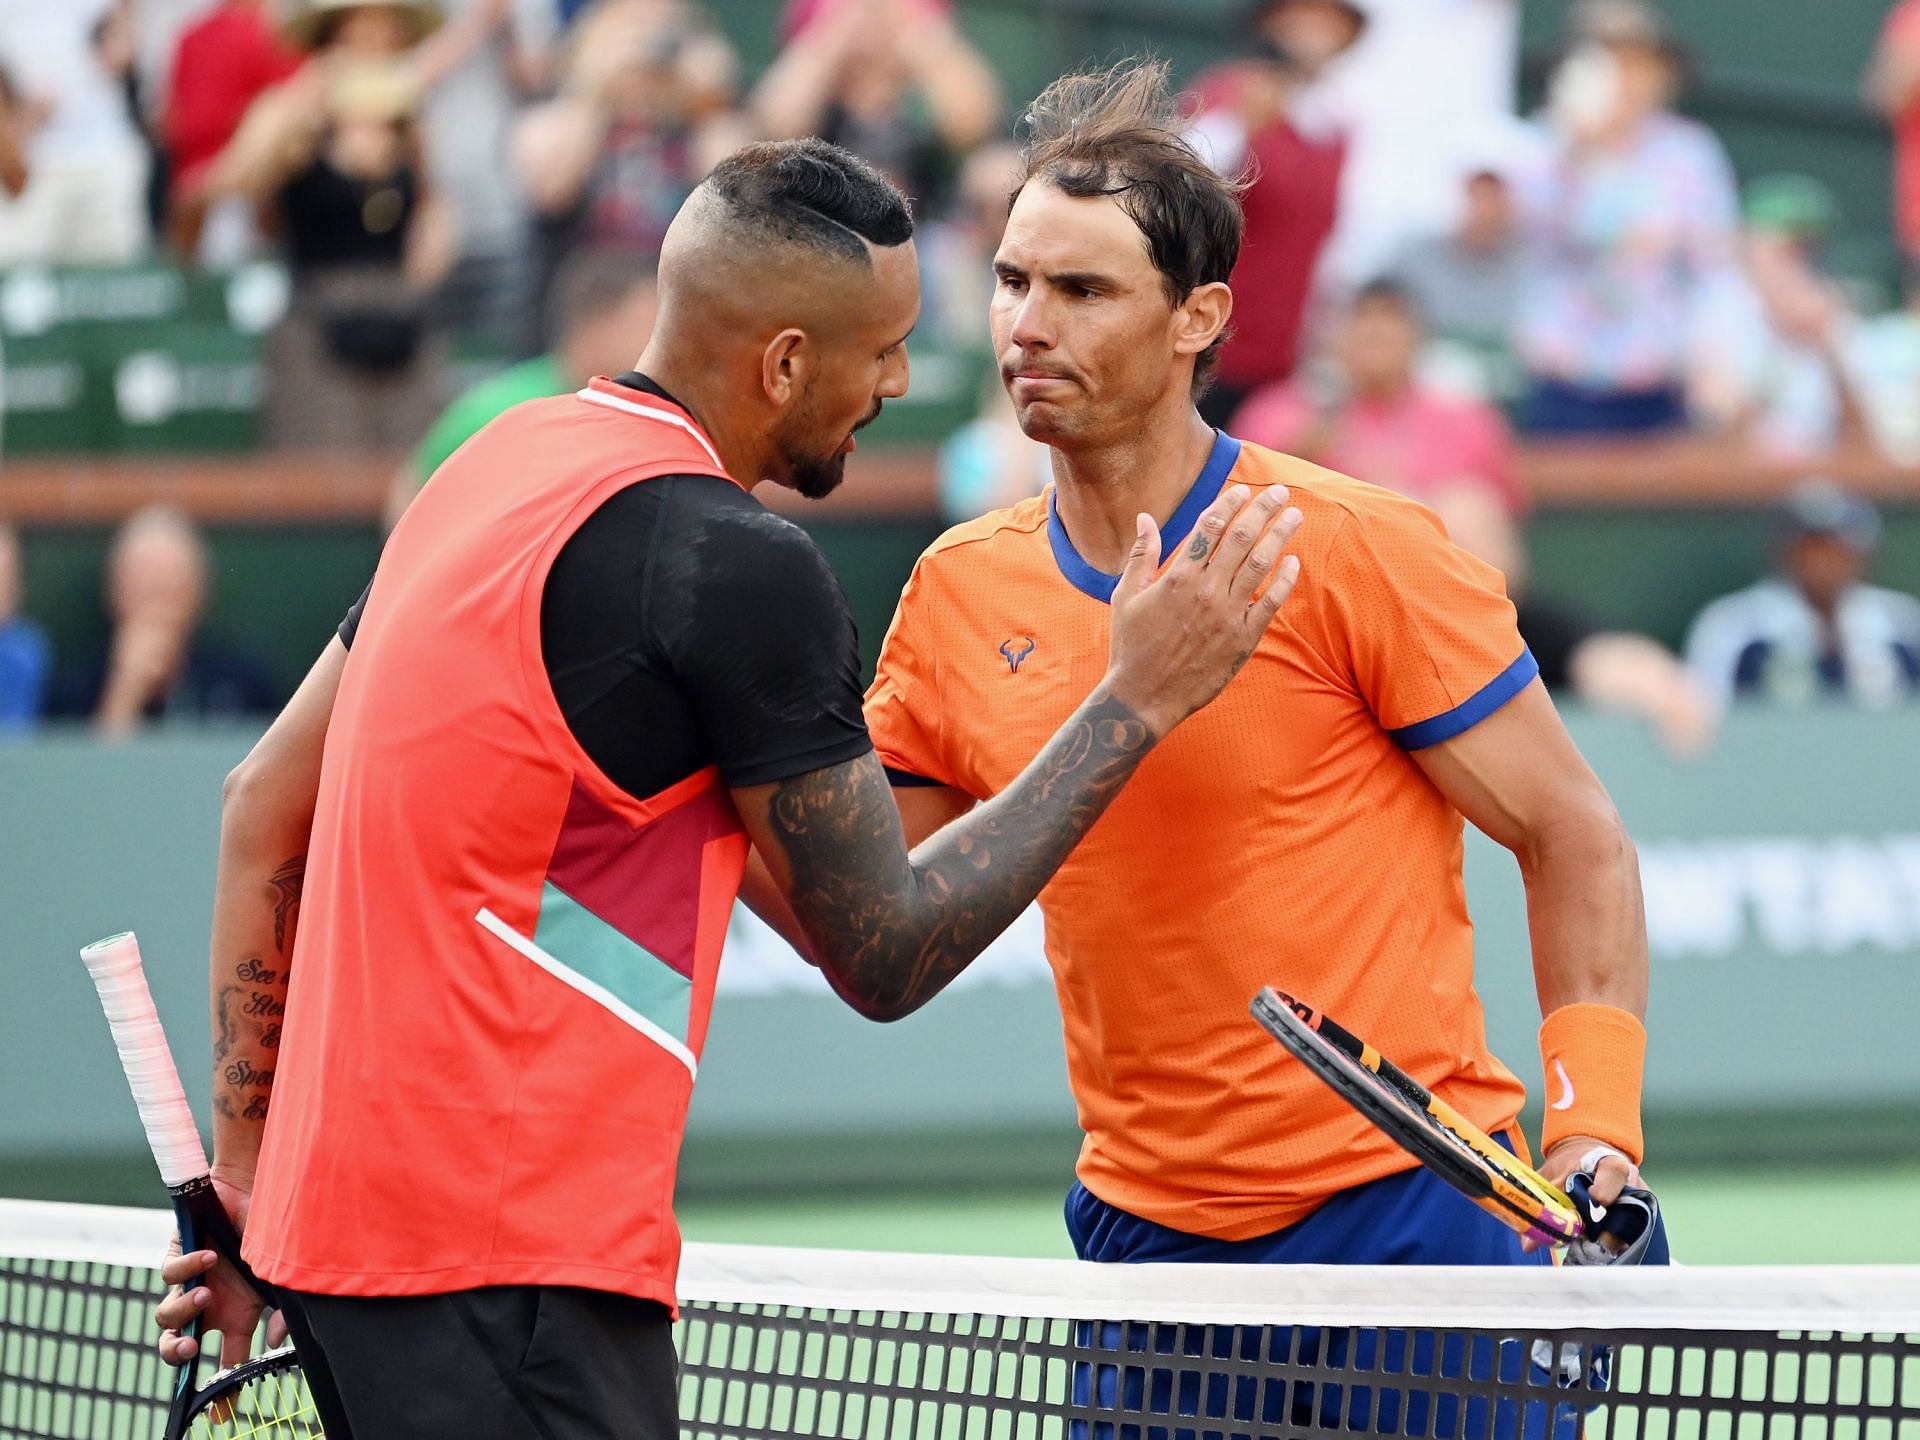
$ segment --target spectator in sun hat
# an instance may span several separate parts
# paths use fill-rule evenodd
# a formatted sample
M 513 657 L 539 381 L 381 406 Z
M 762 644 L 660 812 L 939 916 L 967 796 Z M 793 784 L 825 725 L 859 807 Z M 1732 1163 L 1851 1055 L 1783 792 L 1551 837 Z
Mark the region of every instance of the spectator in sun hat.
M 1729 287 L 1739 287 L 1738 199 L 1731 165 L 1718 138 L 1672 109 L 1689 60 L 1662 12 L 1640 0 L 1588 0 L 1574 11 L 1567 52 L 1549 82 L 1544 162 L 1524 193 L 1523 211 L 1530 236 L 1528 275 L 1516 345 L 1529 379 L 1524 425 L 1535 434 L 1645 433 L 1686 425 L 1690 385 L 1702 359 L 1703 317 Z
M 1885 708 L 1920 694 L 1920 598 L 1864 583 L 1880 541 L 1881 522 L 1872 504 L 1828 479 L 1801 483 L 1787 498 L 1780 513 L 1777 573 L 1707 606 L 1693 622 L 1686 646 L 1688 664 L 1720 705 L 1739 700 L 1793 703 L 1824 697 L 1871 709 Z
M 428 298 L 452 261 L 452 235 L 444 207 L 428 182 L 419 113 L 422 91 L 417 47 L 440 26 L 440 8 L 423 0 L 368 4 L 361 0 L 307 0 L 283 21 L 283 34 L 308 57 L 298 72 L 259 98 L 207 177 L 209 199 L 241 198 L 255 206 L 265 230 L 279 236 L 293 275 L 292 303 L 268 344 L 264 421 L 269 443 L 279 448 L 397 449 L 415 442 L 442 404 L 447 351 L 428 311 Z
M 1251 175 L 1242 199 L 1246 238 L 1231 283 L 1240 303 L 1213 383 L 1201 404 L 1201 414 L 1213 425 L 1223 424 L 1255 388 L 1287 380 L 1298 362 L 1301 333 L 1318 265 L 1337 218 L 1349 140 L 1337 117 L 1316 94 L 1315 81 L 1367 31 L 1368 11 L 1358 0 L 1261 0 L 1248 9 L 1244 55 L 1199 75 L 1186 98 L 1196 119 L 1189 139 L 1223 176 Z

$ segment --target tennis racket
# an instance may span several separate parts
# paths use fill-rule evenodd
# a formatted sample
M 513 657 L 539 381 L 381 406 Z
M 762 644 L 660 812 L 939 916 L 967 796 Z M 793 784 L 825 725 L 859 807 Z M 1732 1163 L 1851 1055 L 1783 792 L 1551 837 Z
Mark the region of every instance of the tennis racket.
M 1254 1016 L 1276 1040 L 1373 1124 L 1442 1179 L 1523 1236 L 1541 1244 L 1564 1245 L 1580 1240 L 1590 1227 L 1573 1200 L 1368 1045 L 1323 1014 L 1268 986 L 1251 1002 Z
M 213 1248 L 270 1304 L 276 1299 L 272 1288 L 259 1280 L 241 1258 L 239 1238 L 214 1190 L 203 1146 L 144 976 L 137 939 L 130 931 L 85 946 L 80 955 L 94 982 L 151 1149 L 172 1200 L 184 1252 Z M 325 1434 L 292 1346 L 285 1346 L 250 1359 L 199 1382 L 204 1354 L 179 1366 L 163 1439 L 270 1436 L 317 1440 Z M 197 1341 L 203 1328 L 196 1319 L 190 1332 Z

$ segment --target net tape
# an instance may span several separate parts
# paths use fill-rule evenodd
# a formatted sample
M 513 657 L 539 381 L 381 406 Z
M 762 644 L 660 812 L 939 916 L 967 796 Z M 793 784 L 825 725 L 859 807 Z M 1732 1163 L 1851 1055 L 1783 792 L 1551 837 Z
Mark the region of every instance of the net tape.
M 1797 1436 L 1920 1439 L 1920 1267 L 1557 1272 L 1090 1265 L 689 1245 L 682 1266 L 681 1425 L 688 1440 L 771 1440 L 791 1436 L 862 1440 L 1212 1440 L 1325 1433 L 1482 1437 Z M 123 1437 L 158 1435 L 170 1375 L 152 1350 L 153 1261 L 170 1231 L 165 1213 L 0 1203 L 0 1436 Z

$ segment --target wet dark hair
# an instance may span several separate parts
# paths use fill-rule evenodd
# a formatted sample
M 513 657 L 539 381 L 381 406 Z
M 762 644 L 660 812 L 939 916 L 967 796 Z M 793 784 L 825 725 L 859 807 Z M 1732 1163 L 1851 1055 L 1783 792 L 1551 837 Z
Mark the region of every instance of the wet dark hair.
M 1199 286 L 1228 280 L 1238 259 L 1245 227 L 1239 198 L 1246 182 L 1218 174 L 1185 139 L 1187 123 L 1170 90 L 1168 65 L 1158 60 L 1127 62 L 1105 70 L 1060 77 L 1026 111 L 1024 165 L 1014 196 L 1030 181 L 1040 180 L 1074 197 L 1111 196 L 1141 230 L 1170 305 L 1179 305 Z M 1226 331 L 1196 360 L 1193 385 L 1196 400 L 1212 382 Z
M 797 244 L 866 265 L 871 263 L 866 244 L 889 248 L 906 243 L 914 233 L 911 202 L 876 169 L 848 151 L 823 140 L 809 139 L 748 144 L 719 163 L 707 178 L 704 188 L 725 208 L 740 240 Z

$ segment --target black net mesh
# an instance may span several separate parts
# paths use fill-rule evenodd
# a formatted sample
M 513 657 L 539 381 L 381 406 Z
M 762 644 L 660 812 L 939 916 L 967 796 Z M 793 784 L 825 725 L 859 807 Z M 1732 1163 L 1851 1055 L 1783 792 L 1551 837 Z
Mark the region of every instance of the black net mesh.
M 862 1440 L 1212 1440 L 1333 1433 L 1528 1440 L 1630 1437 L 1817 1437 L 1826 1440 L 1920 1440 L 1920 1335 L 1746 1330 L 1732 1314 L 1723 1328 L 1657 1331 L 1622 1325 L 1538 1330 L 1521 1318 L 1503 1327 L 1290 1326 L 1048 1318 L 700 1302 L 686 1303 L 680 1328 L 682 1433 L 691 1440 L 765 1440 L 793 1436 Z M 0 1260 L 0 1435 L 121 1440 L 160 1434 L 171 1374 L 152 1351 L 151 1308 L 159 1287 L 153 1270 L 74 1260 Z

